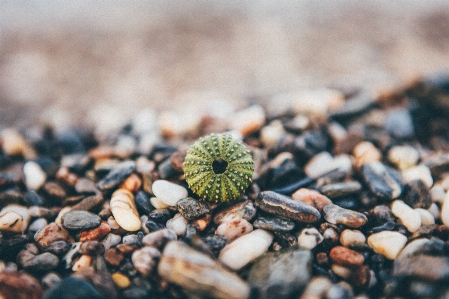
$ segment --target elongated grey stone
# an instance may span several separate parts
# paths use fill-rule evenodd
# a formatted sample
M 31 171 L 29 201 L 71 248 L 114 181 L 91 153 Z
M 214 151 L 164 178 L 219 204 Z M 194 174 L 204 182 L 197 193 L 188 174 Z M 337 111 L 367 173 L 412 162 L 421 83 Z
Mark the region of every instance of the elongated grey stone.
M 380 162 L 372 162 L 361 166 L 361 173 L 363 178 L 365 182 L 368 186 L 371 192 L 377 196 L 383 199 L 392 200 L 396 198 L 401 195 L 403 188 L 401 176 L 399 172 L 387 166 Z

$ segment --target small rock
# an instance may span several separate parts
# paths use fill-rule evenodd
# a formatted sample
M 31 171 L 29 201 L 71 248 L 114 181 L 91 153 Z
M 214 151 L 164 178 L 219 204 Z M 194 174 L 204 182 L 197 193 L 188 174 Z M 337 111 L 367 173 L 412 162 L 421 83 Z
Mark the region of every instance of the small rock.
M 98 227 L 101 221 L 100 217 L 95 214 L 85 211 L 71 211 L 67 213 L 62 217 L 62 224 L 64 228 L 71 230 L 87 230 Z
M 350 156 L 344 154 L 337 156 L 333 157 L 329 152 L 321 152 L 312 157 L 309 161 L 304 167 L 304 171 L 308 177 L 312 178 L 316 178 L 321 176 L 333 170 L 340 169 L 342 172 L 349 173 L 352 171 L 352 162 Z
M 328 184 L 322 186 L 320 191 L 326 196 L 330 198 L 335 198 L 347 196 L 359 193 L 362 189 L 362 188 L 361 184 L 357 181 L 349 181 L 345 182 Z
M 25 177 L 25 182 L 28 189 L 38 190 L 39 189 L 43 186 L 47 178 L 47 176 L 39 164 L 33 161 L 29 161 L 24 164 L 23 168 L 23 172 Z
M 177 236 L 175 232 L 173 230 L 167 229 L 163 229 L 151 233 L 147 235 L 142 239 L 142 243 L 146 245 L 147 246 L 153 247 L 161 249 L 168 242 L 172 240 L 177 240 Z
M 131 282 L 129 278 L 125 275 L 119 272 L 116 272 L 112 274 L 112 279 L 115 285 L 120 289 L 124 289 L 128 288 L 131 284 Z
M 159 223 L 165 223 L 171 218 L 170 213 L 171 212 L 167 209 L 165 208 L 163 209 L 156 209 L 152 211 L 148 214 L 148 219 Z
M 108 234 L 111 230 L 110 226 L 107 223 L 103 222 L 98 227 L 93 229 L 81 232 L 79 241 L 82 242 L 88 241 L 99 240 Z
M 401 220 L 402 224 L 406 227 L 408 231 L 413 233 L 414 232 L 418 230 L 421 226 L 421 218 L 420 213 L 416 211 L 406 204 L 401 200 L 396 200 L 392 203 L 391 208 L 391 210 L 393 214 Z
M 257 211 L 253 204 L 253 202 L 249 200 L 245 201 L 236 203 L 229 206 L 214 213 L 214 223 L 218 225 L 223 221 L 227 221 L 235 218 L 244 219 L 250 222 L 254 217 Z
M 364 245 L 366 241 L 366 237 L 365 236 L 361 231 L 357 230 L 344 229 L 340 235 L 340 242 L 343 246 L 348 247 L 352 245 Z
M 44 205 L 44 201 L 42 197 L 34 190 L 32 189 L 28 189 L 25 195 L 25 202 L 29 204 L 31 206 L 42 206 Z
M 86 268 L 91 266 L 92 262 L 92 257 L 88 255 L 84 254 L 73 264 L 72 271 L 75 272 L 80 271 Z
M 276 193 L 272 191 L 264 191 L 258 194 L 257 202 L 261 210 L 277 215 L 301 222 L 310 223 L 316 222 L 320 220 L 321 216 L 318 210 L 311 206 L 295 200 L 289 197 Z
M 439 281 L 443 281 L 449 278 L 449 257 L 444 256 L 417 255 L 404 258 L 398 258 L 394 263 L 394 269 L 393 274 L 399 276 L 414 277 L 434 282 Z
M 367 217 L 363 214 L 358 212 L 342 208 L 336 205 L 333 204 L 325 206 L 323 211 L 325 215 L 324 217 L 329 223 L 336 224 L 341 224 L 353 228 L 358 228 L 364 225 L 368 221 Z
M 414 129 L 412 117 L 408 109 L 395 109 L 388 112 L 386 116 L 385 123 L 385 128 L 389 134 L 397 138 L 409 138 L 414 136 Z
M 447 154 L 438 154 L 428 159 L 424 162 L 424 165 L 428 167 L 431 171 L 432 177 L 438 177 L 443 173 L 448 171 L 449 169 L 449 153 Z
M 121 239 L 122 238 L 118 235 L 110 233 L 108 233 L 105 238 L 101 241 L 103 245 L 105 250 L 107 250 L 112 247 L 120 243 Z
M 19 214 L 13 211 L 8 211 L 0 215 L 0 231 L 7 232 L 18 232 L 22 231 L 23 227 L 23 217 Z
M 71 277 L 67 277 L 47 291 L 43 299 L 57 299 L 61 298 L 82 299 L 90 298 L 91 299 L 104 299 L 93 286 L 85 281 L 77 278 Z
M 48 289 L 54 286 L 62 280 L 62 278 L 57 274 L 53 272 L 49 272 L 49 273 L 45 275 L 42 279 L 42 285 L 47 289 Z
M 292 221 L 286 218 L 280 217 L 263 216 L 259 216 L 253 223 L 254 228 L 259 228 L 271 231 L 282 232 L 288 232 L 294 229 L 296 224 Z
M 176 234 L 176 235 L 180 236 L 184 235 L 185 232 L 187 227 L 188 221 L 179 213 L 177 213 L 173 218 L 168 220 L 166 224 L 167 229 L 169 229 L 173 230 Z
M 343 246 L 336 246 L 331 249 L 329 256 L 334 263 L 347 267 L 356 267 L 360 266 L 364 263 L 365 259 L 363 255 L 362 254 Z
M 59 258 L 55 255 L 51 253 L 48 252 L 44 252 L 46 253 L 39 254 L 23 263 L 22 262 L 22 267 L 27 270 L 32 271 L 46 271 L 54 269 L 59 265 Z
M 304 203 L 314 207 L 315 208 L 319 211 L 322 212 L 323 208 L 327 205 L 332 203 L 332 201 L 326 196 L 322 194 L 315 190 L 304 188 L 300 188 L 291 195 L 293 199 Z
M 279 252 L 270 252 L 265 255 L 252 266 L 248 277 L 248 281 L 252 288 L 256 290 L 257 298 L 292 298 L 292 295 L 299 294 L 311 278 L 313 257 L 309 250 L 304 250 L 292 247 Z
M 90 211 L 91 210 L 95 208 L 100 206 L 104 201 L 104 197 L 101 195 L 95 195 L 93 196 L 88 196 L 84 198 L 78 203 L 72 206 L 72 210 Z
M 140 217 L 138 213 L 137 209 L 134 203 L 134 198 L 133 194 L 129 191 L 125 189 L 118 189 L 112 194 L 110 204 L 112 213 L 115 219 L 120 226 L 124 229 L 128 231 L 136 231 L 140 229 L 141 225 Z
M 400 146 L 395 146 L 391 148 L 388 152 L 388 159 L 391 163 L 395 164 L 397 168 L 401 171 L 411 168 L 416 165 L 419 159 L 419 152 L 413 147 L 409 145 L 402 145 Z
M 417 179 L 408 182 L 404 187 L 402 198 L 403 198 L 405 203 L 406 203 L 413 208 L 419 208 L 428 209 L 432 203 L 432 200 L 429 189 L 421 179 Z
M 273 235 L 265 230 L 260 229 L 256 229 L 250 233 L 242 236 L 234 241 L 225 246 L 221 251 L 219 256 L 219 260 L 230 268 L 234 270 L 238 270 L 266 252 L 268 248 L 271 244 L 273 239 Z
M 430 170 L 427 166 L 421 164 L 421 165 L 416 166 L 403 171 L 402 172 L 402 179 L 404 183 L 408 183 L 415 180 L 420 180 L 424 183 L 427 188 L 431 188 L 433 184 L 433 179 Z
M 149 214 L 153 209 L 152 205 L 151 204 L 150 197 L 143 191 L 138 191 L 136 194 L 135 199 L 135 203 L 137 208 L 140 213 L 145 214 Z
M 96 193 L 98 190 L 95 184 L 95 182 L 90 179 L 82 177 L 76 181 L 75 187 L 75 191 L 78 193 Z
M 395 170 L 385 165 L 380 162 L 371 162 L 373 163 L 364 164 L 361 168 L 361 173 L 364 180 L 373 194 L 383 199 L 391 200 L 397 198 L 402 192 L 402 180 L 400 174 Z
M 165 209 L 169 207 L 170 206 L 166 204 L 156 197 L 151 197 L 150 200 L 150 202 L 154 208 L 159 209 Z
M 41 249 L 47 249 L 48 245 L 56 241 L 65 241 L 71 243 L 75 242 L 68 231 L 61 226 L 53 222 L 52 222 L 36 233 L 34 237 L 35 241 Z
M 137 271 L 144 277 L 148 277 L 153 271 L 161 255 L 160 251 L 153 247 L 146 246 L 133 252 L 131 259 L 134 266 Z
M 435 219 L 433 215 L 427 210 L 420 208 L 416 208 L 418 209 L 414 209 L 420 214 L 421 218 L 421 225 L 422 227 L 430 225 L 435 224 Z
M 201 297 L 209 296 L 214 298 L 231 299 L 244 299 L 249 297 L 250 291 L 249 285 L 236 274 L 227 270 L 207 255 L 193 249 L 181 242 L 175 241 L 170 241 L 167 245 L 162 253 L 161 259 L 158 266 L 158 273 L 164 279 L 181 287 L 191 293 Z
M 268 126 L 265 126 L 261 129 L 260 134 L 260 138 L 262 142 L 265 146 L 267 148 L 271 148 L 275 146 L 280 139 L 283 134 L 285 134 L 285 131 L 281 121 L 277 120 L 273 120 Z
M 123 253 L 119 251 L 115 248 L 110 248 L 106 250 L 105 253 L 104 257 L 107 264 L 114 267 L 118 267 L 124 259 L 125 257 Z
M 392 231 L 381 231 L 383 232 L 376 233 L 369 236 L 367 240 L 369 245 L 375 252 L 383 255 L 390 260 L 394 260 L 398 255 L 400 251 L 404 248 L 407 241 L 407 237 L 402 234 L 398 232 Z
M 103 254 L 105 250 L 105 248 L 103 244 L 97 241 L 86 241 L 88 242 L 83 242 L 80 247 L 79 252 L 82 254 L 86 254 L 92 256 Z
M 213 235 L 209 235 L 207 236 L 203 239 L 204 241 L 212 252 L 218 252 L 227 244 L 227 240 L 225 236 L 224 235 L 214 234 Z
M 45 193 L 49 198 L 54 199 L 60 201 L 67 197 L 67 193 L 66 192 L 62 187 L 61 185 L 60 185 L 56 182 L 46 182 L 43 186 L 43 188 L 42 188 Z
M 356 168 L 358 169 L 363 165 L 370 163 L 381 161 L 382 156 L 379 150 L 370 142 L 366 141 L 362 141 L 354 147 L 353 152 L 353 154 L 356 160 L 355 163 Z
M 56 241 L 49 244 L 49 246 L 44 250 L 47 252 L 49 252 L 56 255 L 57 256 L 61 256 L 63 255 L 70 249 L 71 245 L 65 241 Z
M 310 282 L 307 285 L 305 289 L 300 298 L 301 299 L 317 299 L 326 298 L 326 292 L 331 288 L 332 284 L 332 283 L 329 278 L 328 278 L 324 276 L 319 276 L 312 278 Z
M 201 216 L 209 212 L 209 209 L 207 205 L 193 198 L 189 197 L 182 199 L 178 201 L 176 206 L 179 213 L 181 213 L 184 218 L 190 221 L 200 217 Z
M 36 156 L 34 149 L 30 146 L 24 138 L 17 130 L 8 128 L 1 131 L 0 138 L 0 142 L 2 149 L 5 154 L 9 156 L 22 155 L 26 159 L 34 159 Z
M 188 196 L 187 189 L 177 184 L 164 180 L 156 180 L 152 185 L 152 190 L 154 195 L 160 200 L 164 203 L 170 206 L 176 206 L 176 204 L 179 200 Z
M 229 243 L 240 237 L 253 231 L 253 225 L 250 224 L 247 220 L 243 219 L 234 218 L 234 219 L 227 221 L 221 223 L 217 228 L 215 233 L 217 234 L 224 235 Z
M 116 187 L 122 183 L 130 174 L 134 172 L 136 168 L 136 162 L 129 160 L 128 161 L 124 161 L 118 164 L 101 180 L 97 184 L 98 189 L 102 191 L 110 190 Z
M 316 228 L 312 227 L 313 228 L 306 228 L 302 229 L 298 235 L 298 246 L 299 246 L 306 249 L 311 250 L 324 240 L 324 238 Z
M 385 205 L 378 205 L 371 210 L 369 211 L 371 219 L 374 221 L 372 222 L 379 225 L 388 222 L 395 222 L 396 219 L 391 211 L 390 207 L 389 207 Z
M 241 110 L 233 114 L 230 121 L 230 129 L 238 131 L 244 136 L 248 135 L 259 130 L 265 123 L 265 112 L 263 108 L 259 105 L 253 105 L 243 110 Z
M 37 218 L 32 222 L 28 228 L 28 232 L 31 232 L 35 234 L 36 232 L 45 227 L 48 223 L 46 219 L 44 218 Z
M 441 220 L 446 227 L 449 227 L 449 193 L 447 193 L 443 202 L 441 210 L 441 214 L 440 216 Z
M 41 286 L 38 280 L 33 276 L 21 271 L 19 272 L 5 269 L 0 271 L 0 297 L 3 298 L 32 299 L 39 299 L 43 296 L 43 291 Z

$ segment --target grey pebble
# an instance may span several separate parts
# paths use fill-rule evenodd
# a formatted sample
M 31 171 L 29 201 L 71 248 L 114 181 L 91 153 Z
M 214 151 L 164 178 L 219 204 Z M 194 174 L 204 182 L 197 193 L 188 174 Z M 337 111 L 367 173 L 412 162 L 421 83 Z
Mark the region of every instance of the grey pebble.
M 346 196 L 359 193 L 362 189 L 362 185 L 357 181 L 350 181 L 346 182 L 341 182 L 337 183 L 327 184 L 321 187 L 321 193 L 332 199 L 333 198 L 343 197 Z
M 389 134 L 397 138 L 411 138 L 414 134 L 414 128 L 412 118 L 410 113 L 408 109 L 396 109 L 386 113 L 385 128 Z
M 449 171 L 449 153 L 444 153 L 446 154 L 440 154 L 432 157 L 428 159 L 424 162 L 424 165 L 428 167 L 430 170 L 433 177 L 438 177 L 443 173 Z
M 135 203 L 138 210 L 140 212 L 143 214 L 148 214 L 155 208 L 151 205 L 150 198 L 146 192 L 142 191 L 138 191 L 136 194 L 135 199 Z
M 34 190 L 32 189 L 28 189 L 25 195 L 25 201 L 31 205 L 29 206 L 40 206 L 44 205 L 44 201 L 42 197 Z
M 260 228 L 272 231 L 281 232 L 288 232 L 294 229 L 296 224 L 292 221 L 286 218 L 273 216 L 260 216 L 255 219 L 253 226 L 256 228 Z
M 76 204 L 72 206 L 72 210 L 78 210 L 89 211 L 95 208 L 95 207 L 99 207 L 104 201 L 104 197 L 101 195 L 94 195 L 92 196 L 88 196 L 84 198 L 79 202 Z
M 170 218 L 170 211 L 167 209 L 155 209 L 148 214 L 148 220 L 155 221 L 153 222 L 161 223 L 165 224 Z
M 369 219 L 363 214 L 359 212 L 342 208 L 333 204 L 331 204 L 324 207 L 323 212 L 324 210 L 324 217 L 329 223 L 334 224 L 341 224 L 353 228 L 357 228 L 363 226 Z
M 227 239 L 224 235 L 216 234 L 212 234 L 214 235 L 209 235 L 203 238 L 204 241 L 209 248 L 212 252 L 219 252 L 227 243 Z
M 248 280 L 251 287 L 257 291 L 257 298 L 267 299 L 274 298 L 283 299 L 291 298 L 293 294 L 298 294 L 307 284 L 311 277 L 312 271 L 313 256 L 310 250 L 304 250 L 293 247 L 279 252 L 270 252 L 266 254 L 253 265 L 249 273 Z
M 116 187 L 132 173 L 136 170 L 136 162 L 129 160 L 121 162 L 117 165 L 101 180 L 97 184 L 97 188 L 101 191 L 105 191 L 110 190 Z
M 320 212 L 318 210 L 311 206 L 298 201 L 296 201 L 291 198 L 272 191 L 264 191 L 259 193 L 257 200 L 257 204 L 259 205 L 260 209 L 266 212 L 301 222 L 308 223 L 313 223 L 319 221 L 321 218 Z
M 413 180 L 407 183 L 404 187 L 403 194 L 403 198 L 404 202 L 413 208 L 420 208 L 427 209 L 431 206 L 432 202 L 431 195 L 429 189 L 423 181 L 419 179 Z
M 400 258 L 395 260 L 394 265 L 394 275 L 397 276 L 415 277 L 430 281 L 443 281 L 449 279 L 449 257 L 445 256 L 434 256 L 419 254 L 421 255 L 412 256 L 405 258 Z
M 127 235 L 122 238 L 122 243 L 125 244 L 131 245 L 136 244 L 140 244 L 140 240 L 141 241 L 138 235 L 136 234 L 129 234 L 131 235 Z
M 37 255 L 30 259 L 22 263 L 23 268 L 30 271 L 46 271 L 54 269 L 59 265 L 59 258 L 55 255 L 51 253 L 47 252 Z
M 103 299 L 99 292 L 90 284 L 84 280 L 72 277 L 67 277 L 60 282 L 55 285 L 47 291 L 43 298 L 44 299 L 58 299 L 62 298 L 79 299 Z
M 208 208 L 207 204 L 206 204 L 195 199 L 190 197 L 188 197 L 179 200 L 176 205 L 176 207 L 178 211 L 183 217 L 189 221 L 193 220 L 209 212 L 209 208 Z
M 71 248 L 71 244 L 61 240 L 62 241 L 57 241 L 50 243 L 48 247 L 44 251 L 52 253 L 58 256 L 62 256 L 64 254 Z
M 71 211 L 67 213 L 62 216 L 62 224 L 64 228 L 71 230 L 87 230 L 98 227 L 102 221 L 98 215 L 86 211 L 78 210 L 74 210 L 76 211 Z
M 177 240 L 177 236 L 175 232 L 173 230 L 167 229 L 163 229 L 156 231 L 149 234 L 143 237 L 142 242 L 144 244 L 147 246 L 151 246 L 160 249 L 168 242 L 173 240 Z
M 368 163 L 361 166 L 361 173 L 364 180 L 367 185 L 372 193 L 379 197 L 383 199 L 392 200 L 396 198 L 401 195 L 403 187 L 400 173 L 392 168 L 387 166 L 380 162 L 371 162 L 373 163 Z
M 75 188 L 75 190 L 76 192 L 81 194 L 86 193 L 97 193 L 98 191 L 97 186 L 96 188 L 95 182 L 90 179 L 82 177 L 76 181 Z

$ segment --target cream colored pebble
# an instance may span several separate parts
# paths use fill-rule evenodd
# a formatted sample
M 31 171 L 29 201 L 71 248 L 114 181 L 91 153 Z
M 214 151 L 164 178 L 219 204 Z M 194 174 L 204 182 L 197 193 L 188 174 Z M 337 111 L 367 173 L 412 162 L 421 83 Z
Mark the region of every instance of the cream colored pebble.
M 116 222 L 124 229 L 128 231 L 136 231 L 140 229 L 141 223 L 139 215 L 134 202 L 134 198 L 133 194 L 129 191 L 125 189 L 118 189 L 112 194 L 110 204 L 112 213 L 114 217 Z
M 18 232 L 22 231 L 23 225 L 23 217 L 19 214 L 13 211 L 7 211 L 7 212 L 0 216 L 0 231 Z
M 369 236 L 367 240 L 368 244 L 375 252 L 383 255 L 387 258 L 391 260 L 395 259 L 403 248 L 407 242 L 407 237 L 399 232 L 391 231 L 381 231 L 383 232 L 376 233 Z
M 402 224 L 406 227 L 409 232 L 416 232 L 421 226 L 421 216 L 419 212 L 413 209 L 402 201 L 403 200 L 395 200 L 392 204 L 391 209 L 392 213 L 401 220 Z

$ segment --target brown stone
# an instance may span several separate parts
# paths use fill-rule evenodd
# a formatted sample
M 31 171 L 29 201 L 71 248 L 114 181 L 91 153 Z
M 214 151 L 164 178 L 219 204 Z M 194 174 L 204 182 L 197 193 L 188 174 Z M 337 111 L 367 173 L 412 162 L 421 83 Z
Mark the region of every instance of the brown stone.
M 57 183 L 55 182 L 46 182 L 43 187 L 43 188 L 48 195 L 53 198 L 60 200 L 64 199 L 67 195 L 67 194 L 63 187 Z
M 116 247 L 118 251 L 119 251 L 126 255 L 130 254 L 135 251 L 135 250 L 140 248 L 141 247 L 137 244 L 118 244 Z
M 107 250 L 106 250 L 105 254 L 104 258 L 105 256 L 106 263 L 110 265 L 111 266 L 119 266 L 123 260 L 124 258 L 124 254 L 116 249 L 117 248 L 111 248 Z
M 56 224 L 57 223 L 52 222 L 39 231 L 35 234 L 34 239 L 40 248 L 44 249 L 48 247 L 48 245 L 56 241 L 65 241 L 69 243 L 73 243 L 74 241 L 72 237 L 69 232 L 60 225 Z
M 97 228 L 85 231 L 81 233 L 79 241 L 82 242 L 97 240 L 99 240 L 108 234 L 111 230 L 111 229 L 107 223 L 103 221 Z
M 206 228 L 210 223 L 212 218 L 211 214 L 206 214 L 200 218 L 191 221 L 191 225 L 197 230 L 200 231 L 204 231 Z
M 327 205 L 332 204 L 332 201 L 326 196 L 322 194 L 315 190 L 305 188 L 301 188 L 292 194 L 292 198 L 298 201 L 305 203 L 314 207 L 319 211 L 322 212 L 324 207 Z
M 82 243 L 80 246 L 79 252 L 82 254 L 85 254 L 93 256 L 97 255 L 102 254 L 104 253 L 105 249 L 103 244 L 97 241 L 89 241 Z
M 331 250 L 329 254 L 330 257 L 333 262 L 340 265 L 348 267 L 354 267 L 361 266 L 364 262 L 364 256 L 361 254 L 355 251 L 350 249 L 343 246 L 336 246 L 331 249 Z
M 367 265 L 363 265 L 359 267 L 358 267 L 352 271 L 351 272 L 351 276 L 350 274 L 349 280 L 353 286 L 363 288 L 367 288 L 369 285 L 371 277 L 370 269 Z
M 28 274 L 23 272 L 19 272 L 8 270 L 0 271 L 0 298 L 31 299 L 39 299 L 42 297 L 43 291 L 41 286 L 38 280 L 34 277 Z
M 127 189 L 127 190 L 131 192 L 135 192 L 139 190 L 142 184 L 142 180 L 141 179 L 137 174 L 133 173 L 125 179 L 122 183 L 119 188 Z
M 72 210 L 80 210 L 89 211 L 96 207 L 97 207 L 103 203 L 104 201 L 104 199 L 102 195 L 93 195 L 95 196 L 90 196 L 86 197 L 83 199 L 78 203 L 72 207 Z

